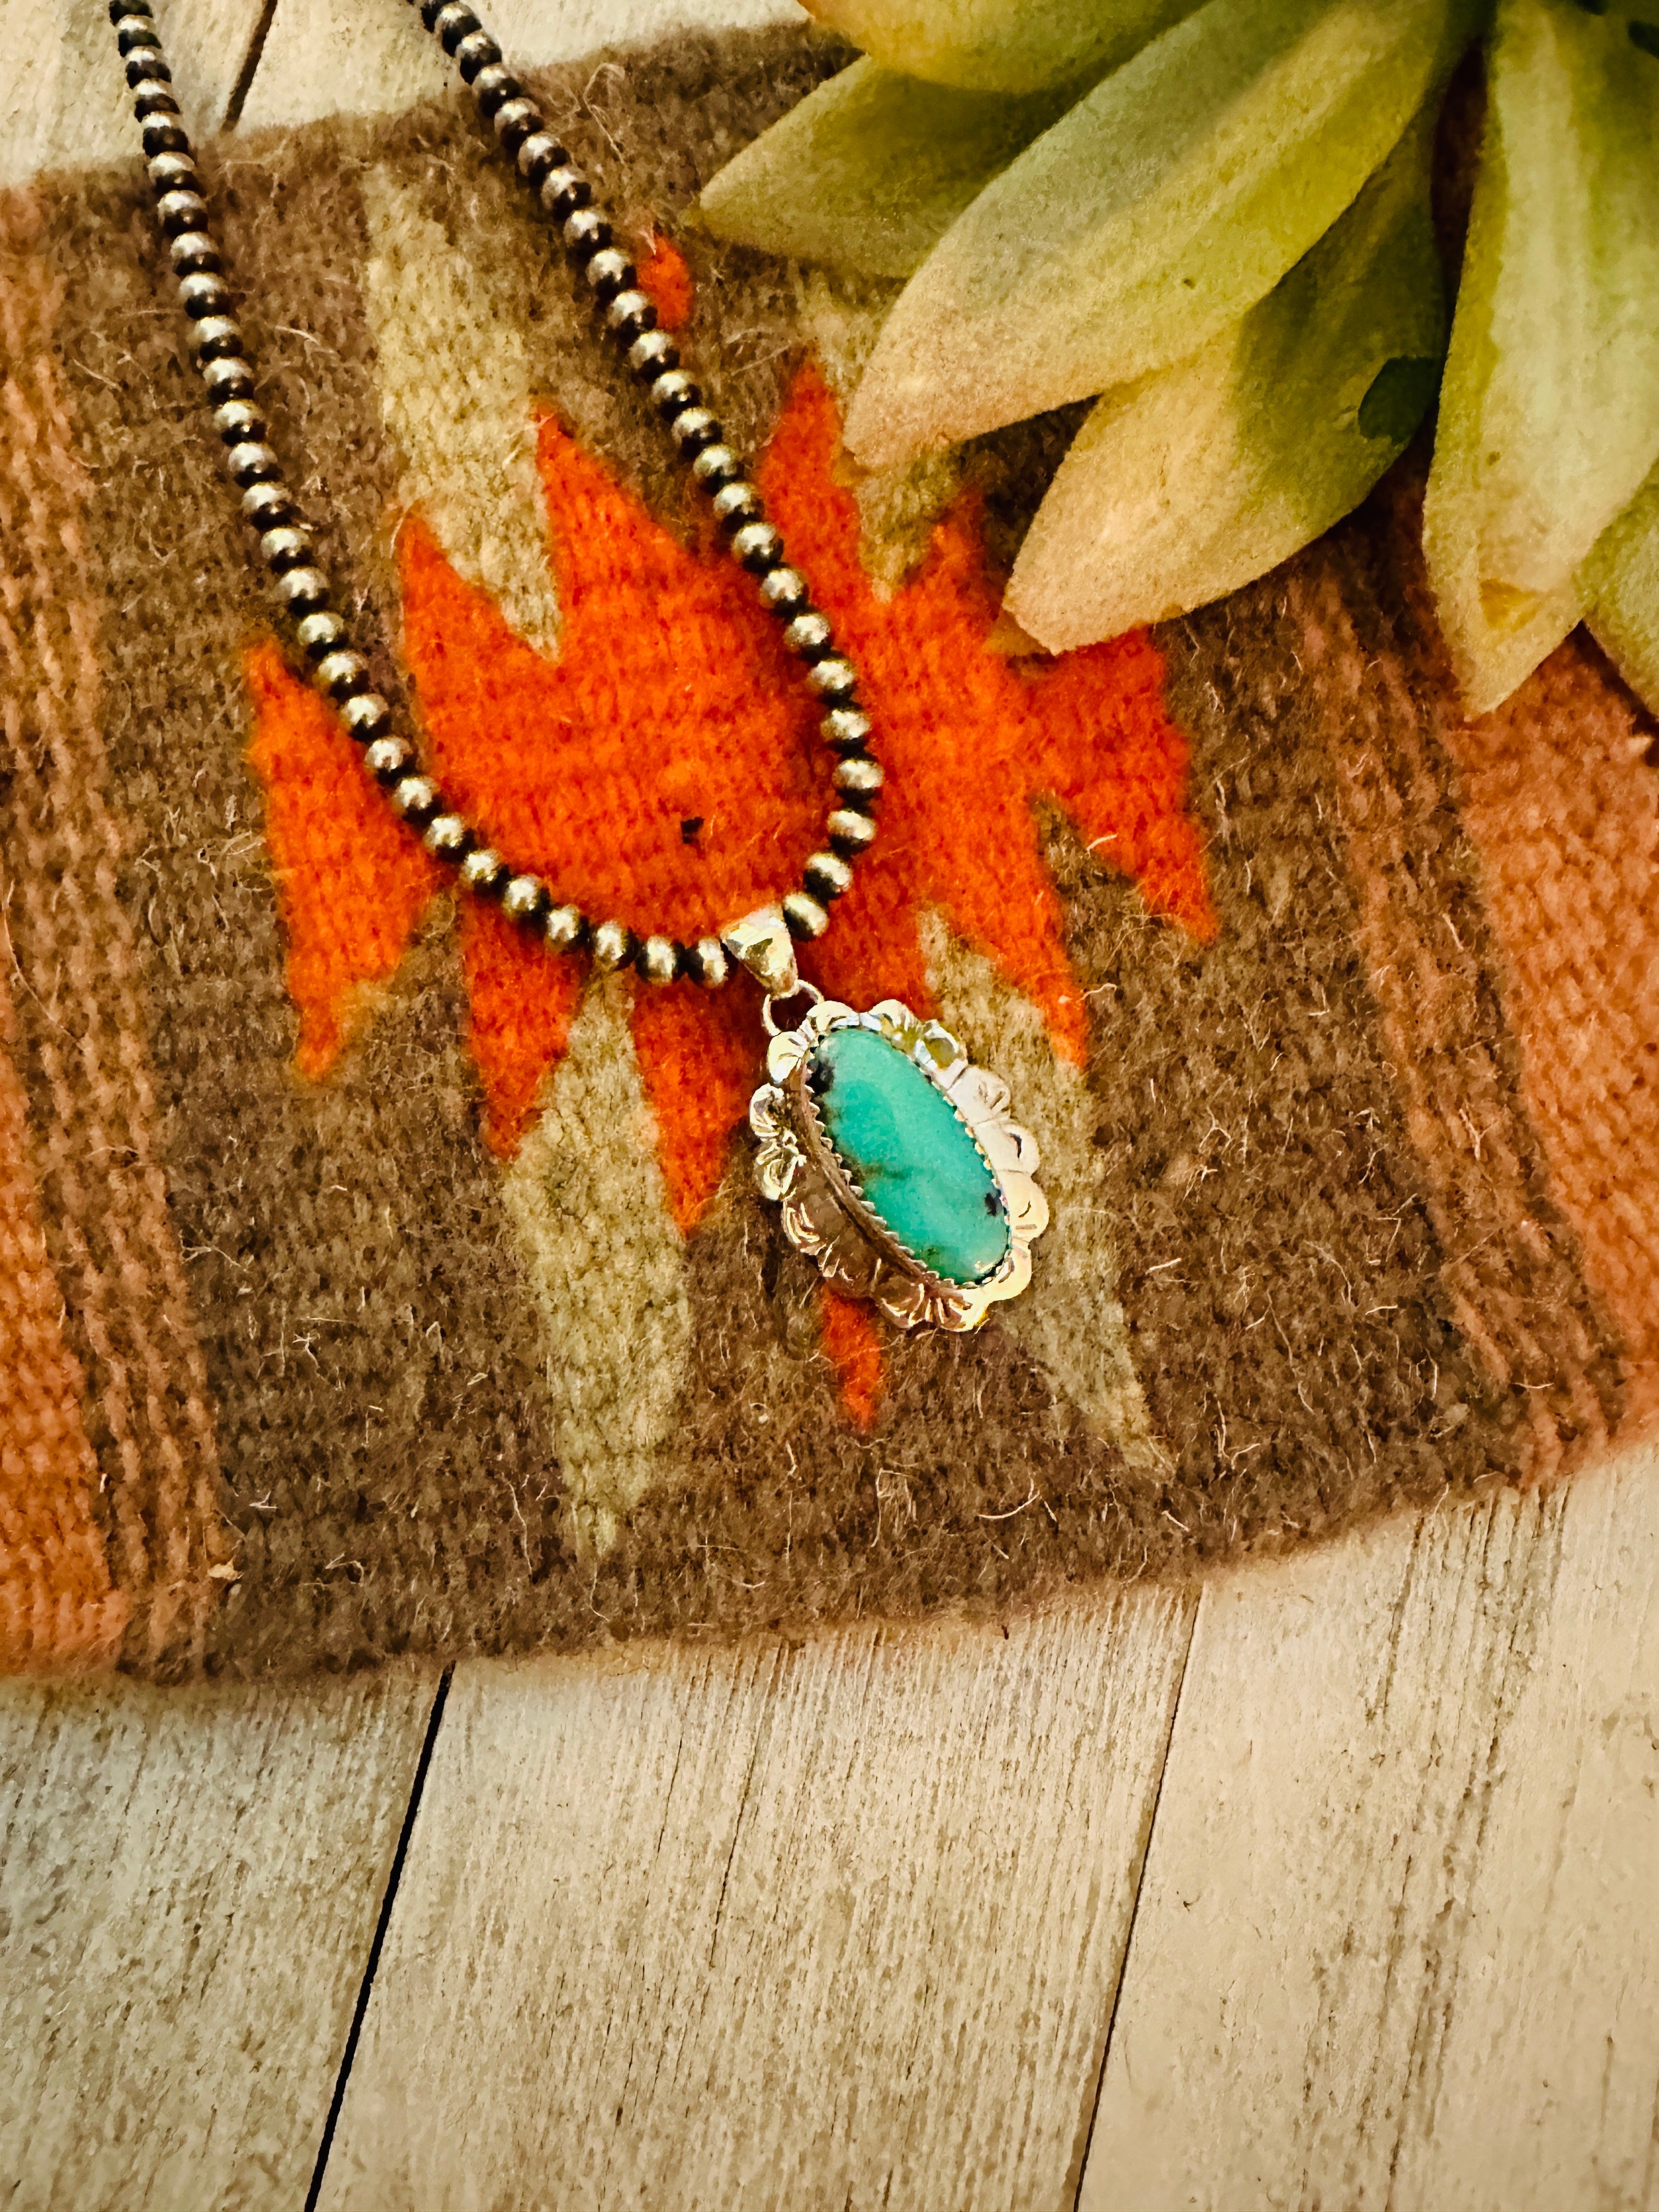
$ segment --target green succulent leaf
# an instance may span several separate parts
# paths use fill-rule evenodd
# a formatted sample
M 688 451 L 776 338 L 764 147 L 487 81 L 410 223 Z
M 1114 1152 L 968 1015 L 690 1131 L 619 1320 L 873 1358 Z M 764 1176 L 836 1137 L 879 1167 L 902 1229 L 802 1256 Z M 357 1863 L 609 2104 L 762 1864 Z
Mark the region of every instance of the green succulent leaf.
M 848 442 L 859 459 L 882 466 L 1131 380 L 1192 354 L 1264 296 L 1349 205 L 1456 58 L 1479 17 L 1478 0 L 1210 0 L 1088 94 L 983 191 L 917 272 L 896 305 L 848 416 Z
M 1438 533 L 1474 551 L 1474 584 L 1491 612 L 1570 593 L 1575 570 L 1641 486 L 1659 453 L 1659 74 L 1634 54 L 1623 16 L 1589 15 L 1572 0 L 1500 0 L 1490 63 L 1487 128 L 1446 377 L 1447 423 L 1430 494 Z M 1448 609 L 1449 633 L 1461 618 Z
M 1593 553 L 1581 581 L 1590 600 L 1588 626 L 1629 684 L 1653 712 L 1659 713 L 1659 469 L 1654 471 L 1632 504 L 1604 535 Z
M 1103 396 L 1073 445 L 1019 553 L 1007 594 L 1007 610 L 1027 633 L 1056 653 L 1205 605 L 1275 566 L 1352 509 L 1407 444 L 1432 398 L 1445 334 L 1443 288 L 1428 193 L 1432 123 L 1424 118 L 1334 227 L 1244 319 L 1185 361 Z
M 1023 98 L 967 92 L 923 82 L 864 58 L 820 87 L 729 162 L 709 184 L 697 205 L 703 221 L 716 234 L 771 252 L 882 276 L 909 276 L 982 189 L 1071 104 L 1069 94 L 1042 93 Z
M 1194 6 L 1194 0 L 807 0 L 808 12 L 892 70 L 969 91 L 1024 94 L 1067 82 L 1091 81 L 1122 61 Z

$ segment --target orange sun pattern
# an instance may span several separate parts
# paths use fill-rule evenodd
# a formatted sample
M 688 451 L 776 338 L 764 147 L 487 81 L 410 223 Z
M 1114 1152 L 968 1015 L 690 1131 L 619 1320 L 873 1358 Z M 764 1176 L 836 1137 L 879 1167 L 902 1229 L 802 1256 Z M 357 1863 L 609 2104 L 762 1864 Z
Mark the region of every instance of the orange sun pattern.
M 436 774 L 515 864 L 539 870 L 587 911 L 691 940 L 795 883 L 833 798 L 814 705 L 747 580 L 710 538 L 688 551 L 546 412 L 538 429 L 562 634 L 556 662 L 516 637 L 489 597 L 459 576 L 418 514 L 398 533 L 405 650 Z M 825 939 L 801 963 L 823 988 L 858 1004 L 890 994 L 929 1007 L 919 917 L 931 907 L 1041 1008 L 1058 1054 L 1081 1064 L 1087 1024 L 1031 802 L 1052 797 L 1098 858 L 1136 882 L 1149 908 L 1204 939 L 1216 929 L 1200 839 L 1185 808 L 1188 749 L 1164 708 L 1160 656 L 1143 633 L 1037 665 L 1012 663 L 985 644 L 999 608 L 972 494 L 957 500 L 912 580 L 883 602 L 860 566 L 857 502 L 835 477 L 841 425 L 833 396 L 812 365 L 799 371 L 758 473 L 769 507 L 854 660 L 888 775 L 879 836 Z M 246 659 L 256 721 L 250 756 L 268 792 L 267 830 L 288 938 L 287 983 L 301 1015 L 300 1070 L 324 1077 L 377 986 L 392 975 L 439 878 L 417 842 L 369 787 L 340 724 L 264 641 Z M 717 1188 L 763 1054 L 757 1005 L 742 988 L 707 994 L 690 984 L 635 990 L 631 1024 L 671 1206 L 683 1232 L 694 1228 Z M 484 1092 L 484 1141 L 503 1158 L 515 1153 L 567 1041 L 584 981 L 583 963 L 541 952 L 494 911 L 465 901 L 459 921 L 471 1051 Z M 825 1304 L 825 1339 L 851 1416 L 868 1427 L 879 1400 L 878 1340 L 862 1308 Z

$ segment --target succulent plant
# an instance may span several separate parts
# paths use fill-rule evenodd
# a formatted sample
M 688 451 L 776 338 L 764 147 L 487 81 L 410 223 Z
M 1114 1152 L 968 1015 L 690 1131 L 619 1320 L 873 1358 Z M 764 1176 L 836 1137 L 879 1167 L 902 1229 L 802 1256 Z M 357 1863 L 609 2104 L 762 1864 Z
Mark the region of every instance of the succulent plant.
M 888 467 L 1075 400 L 1095 398 L 1020 549 L 1007 588 L 1007 612 L 1040 645 L 1058 651 L 1201 605 L 1274 566 L 1357 505 L 1439 401 L 1423 531 L 1427 570 L 1455 672 L 1473 710 L 1498 704 L 1582 617 L 1650 707 L 1659 694 L 1659 22 L 1607 0 L 807 0 L 812 12 L 865 51 L 720 172 L 702 198 L 702 220 L 726 238 L 872 277 L 901 279 L 848 416 L 853 459 Z M 1449 317 L 1429 199 L 1436 118 L 1452 71 L 1476 40 L 1483 45 L 1486 106 L 1455 307 Z

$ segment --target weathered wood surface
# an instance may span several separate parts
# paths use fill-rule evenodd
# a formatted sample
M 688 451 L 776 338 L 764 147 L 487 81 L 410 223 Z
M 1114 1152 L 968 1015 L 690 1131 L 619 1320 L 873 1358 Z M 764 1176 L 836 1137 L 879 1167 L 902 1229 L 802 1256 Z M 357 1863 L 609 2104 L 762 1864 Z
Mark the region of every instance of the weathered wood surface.
M 139 149 L 131 103 L 105 0 L 0 0 L 0 186 L 19 183 L 42 168 L 136 158 Z M 249 52 L 260 12 L 260 0 L 154 0 L 154 15 L 166 44 L 185 127 L 199 137 L 219 128 Z
M 998 1628 L 844 1632 L 799 1650 L 659 1656 L 618 1672 L 586 1663 L 457 1670 L 320 2200 L 332 2212 L 635 2208 L 1053 2207 L 1071 2203 L 1193 1611 L 1191 1597 L 1137 1591 Z
M 1214 1583 L 1202 1598 L 1106 2072 L 1081 2203 L 1097 2212 L 1180 2206 L 1330 2206 L 1546 2212 L 1659 2205 L 1659 1454 L 1647 1451 L 1563 1489 L 1389 1525 L 1363 1539 Z
M 277 2212 L 303 2205 L 434 1692 L 434 1682 L 397 1671 L 346 1687 L 173 1693 L 123 1683 L 96 1688 L 0 1683 L 0 2202 L 11 2212 L 195 2212 L 211 2206 Z

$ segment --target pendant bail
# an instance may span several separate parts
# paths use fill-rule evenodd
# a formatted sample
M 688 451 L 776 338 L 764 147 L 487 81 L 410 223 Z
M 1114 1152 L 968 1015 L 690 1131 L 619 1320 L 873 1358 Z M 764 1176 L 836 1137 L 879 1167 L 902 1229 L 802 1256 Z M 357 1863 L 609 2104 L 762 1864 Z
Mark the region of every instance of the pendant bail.
M 787 998 L 800 988 L 793 944 L 781 907 L 775 904 L 760 908 L 720 931 L 720 941 L 726 951 L 754 977 L 770 998 Z

